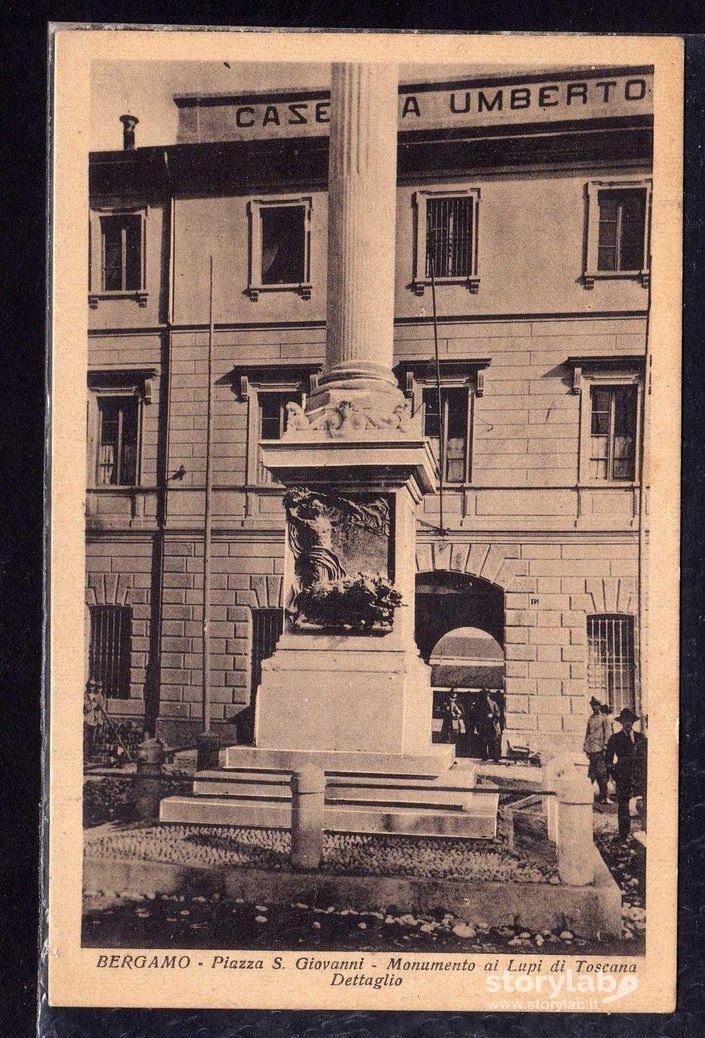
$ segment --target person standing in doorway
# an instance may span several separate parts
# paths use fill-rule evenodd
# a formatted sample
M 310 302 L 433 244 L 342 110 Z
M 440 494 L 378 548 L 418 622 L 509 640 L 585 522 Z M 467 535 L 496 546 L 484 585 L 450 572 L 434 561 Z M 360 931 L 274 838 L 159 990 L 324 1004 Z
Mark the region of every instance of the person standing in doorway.
M 636 785 L 639 780 L 639 763 L 645 756 L 645 739 L 641 732 L 633 732 L 633 725 L 639 718 L 630 708 L 624 708 L 616 718 L 621 726 L 621 730 L 612 735 L 608 741 L 606 753 L 607 766 L 616 784 L 619 838 L 624 842 L 628 839 L 631 827 L 630 816 L 630 800 L 636 791 Z
M 463 733 L 463 721 L 464 715 L 458 700 L 457 692 L 452 688 L 450 692 L 442 705 L 442 714 L 441 741 L 445 743 L 452 743 L 456 744 Z
M 500 758 L 501 740 L 500 710 L 496 702 L 491 696 L 487 688 L 482 690 L 478 709 L 478 717 L 477 728 L 480 739 L 482 759 L 484 761 L 491 759 L 498 762 Z
M 588 719 L 583 747 L 589 761 L 588 778 L 598 786 L 598 802 L 604 804 L 608 802 L 607 788 L 608 784 L 608 775 L 606 759 L 606 751 L 608 742 L 612 734 L 611 724 L 609 718 L 603 711 L 603 705 L 597 697 L 593 696 L 589 702 L 593 712 Z

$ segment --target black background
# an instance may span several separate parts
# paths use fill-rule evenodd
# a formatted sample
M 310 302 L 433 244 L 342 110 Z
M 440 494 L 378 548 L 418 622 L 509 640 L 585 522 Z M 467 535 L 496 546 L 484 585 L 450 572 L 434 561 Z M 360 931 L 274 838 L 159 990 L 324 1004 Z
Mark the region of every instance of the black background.
M 554 3 L 394 2 L 344 6 L 327 2 L 173 2 L 45 3 L 40 0 L 7 0 L 3 6 L 4 63 L 2 145 L 2 354 L 0 541 L 0 671 L 4 693 L 1 716 L 5 853 L 0 890 L 3 911 L 0 1034 L 19 1038 L 37 1033 L 38 874 L 41 788 L 42 580 L 44 555 L 43 474 L 45 399 L 46 211 L 48 22 L 211 25 L 482 31 L 636 32 L 682 34 L 705 32 L 703 4 L 696 0 L 687 5 L 646 2 Z M 317 1013 L 49 1009 L 42 997 L 40 1033 L 48 1038 L 236 1038 L 299 1038 L 303 1036 L 465 1036 L 546 1034 L 600 1036 L 637 1035 L 690 1036 L 703 1031 L 703 998 L 705 783 L 703 779 L 705 674 L 702 657 L 705 604 L 703 562 L 705 551 L 705 316 L 705 37 L 686 36 L 686 110 L 683 425 L 681 776 L 678 1011 L 674 1016 L 602 1017 L 419 1013 Z M 54 572 L 61 572 L 61 559 L 53 559 Z M 648 927 L 653 931 L 660 923 L 651 916 Z

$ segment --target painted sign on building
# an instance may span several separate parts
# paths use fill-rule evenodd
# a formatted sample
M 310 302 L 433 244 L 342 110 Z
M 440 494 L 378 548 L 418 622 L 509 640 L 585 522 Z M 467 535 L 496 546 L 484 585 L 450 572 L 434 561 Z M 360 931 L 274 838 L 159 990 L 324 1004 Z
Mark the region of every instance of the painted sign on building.
M 397 122 L 400 132 L 552 123 L 652 115 L 653 74 L 650 68 L 559 72 L 510 78 L 470 79 L 451 82 L 400 86 Z M 327 135 L 330 118 L 329 92 L 321 90 L 285 94 L 217 95 L 180 95 L 174 98 L 179 110 L 178 143 Z

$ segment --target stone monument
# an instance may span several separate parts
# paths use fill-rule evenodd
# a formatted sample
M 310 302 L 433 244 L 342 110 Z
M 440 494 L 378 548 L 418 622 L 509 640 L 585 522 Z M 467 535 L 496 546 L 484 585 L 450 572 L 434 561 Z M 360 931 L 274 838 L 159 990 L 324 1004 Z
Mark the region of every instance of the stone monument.
M 326 771 L 325 827 L 332 830 L 491 837 L 495 836 L 497 795 L 474 791 L 474 769 L 455 761 L 453 746 L 432 744 L 432 692 L 429 667 L 421 660 L 414 639 L 416 509 L 424 495 L 435 491 L 437 472 L 431 449 L 392 372 L 396 211 L 397 71 L 392 65 L 340 64 L 332 69 L 329 181 L 328 297 L 326 365 L 303 408 L 292 402 L 287 407 L 287 427 L 281 440 L 260 443 L 264 463 L 285 489 L 283 504 L 287 525 L 285 575 L 285 628 L 273 656 L 262 664 L 262 680 L 256 695 L 255 747 L 229 746 L 224 767 L 197 774 L 192 797 L 172 797 L 161 802 L 162 821 L 290 827 L 291 819 L 290 773 L 312 764 Z

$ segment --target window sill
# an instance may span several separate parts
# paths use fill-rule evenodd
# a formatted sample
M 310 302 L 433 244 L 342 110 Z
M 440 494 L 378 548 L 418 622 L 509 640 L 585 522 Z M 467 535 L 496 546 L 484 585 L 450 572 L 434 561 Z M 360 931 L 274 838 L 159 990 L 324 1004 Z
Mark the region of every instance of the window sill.
M 245 292 L 249 299 L 254 302 L 258 301 L 260 293 L 279 292 L 291 292 L 299 294 L 303 300 L 310 300 L 312 296 L 312 284 L 308 283 L 292 283 L 288 284 L 262 285 L 250 285 Z
M 113 492 L 130 492 L 147 490 L 155 488 L 144 487 L 137 484 L 102 484 L 98 485 L 88 485 L 87 490 L 91 493 L 102 492 L 106 493 Z
M 444 277 L 435 279 L 436 286 L 453 285 L 465 286 L 471 294 L 478 294 L 480 282 L 480 277 Z M 433 285 L 430 278 L 425 280 L 418 280 L 412 283 L 412 288 L 416 296 L 423 296 L 427 287 Z
M 593 271 L 585 272 L 582 279 L 584 288 L 590 290 L 594 289 L 595 281 L 599 280 L 603 281 L 618 280 L 632 280 L 639 281 L 644 288 L 648 288 L 650 280 L 650 272 L 641 270 L 639 271 Z
M 584 490 L 615 489 L 622 489 L 633 490 L 641 488 L 638 480 L 632 479 L 624 480 L 588 480 L 582 481 L 578 484 L 578 488 Z
M 136 302 L 143 308 L 147 306 L 148 298 L 148 292 L 141 290 L 135 291 L 123 291 L 92 293 L 88 294 L 88 301 L 91 309 L 97 309 L 101 301 L 116 300 L 131 300 Z

